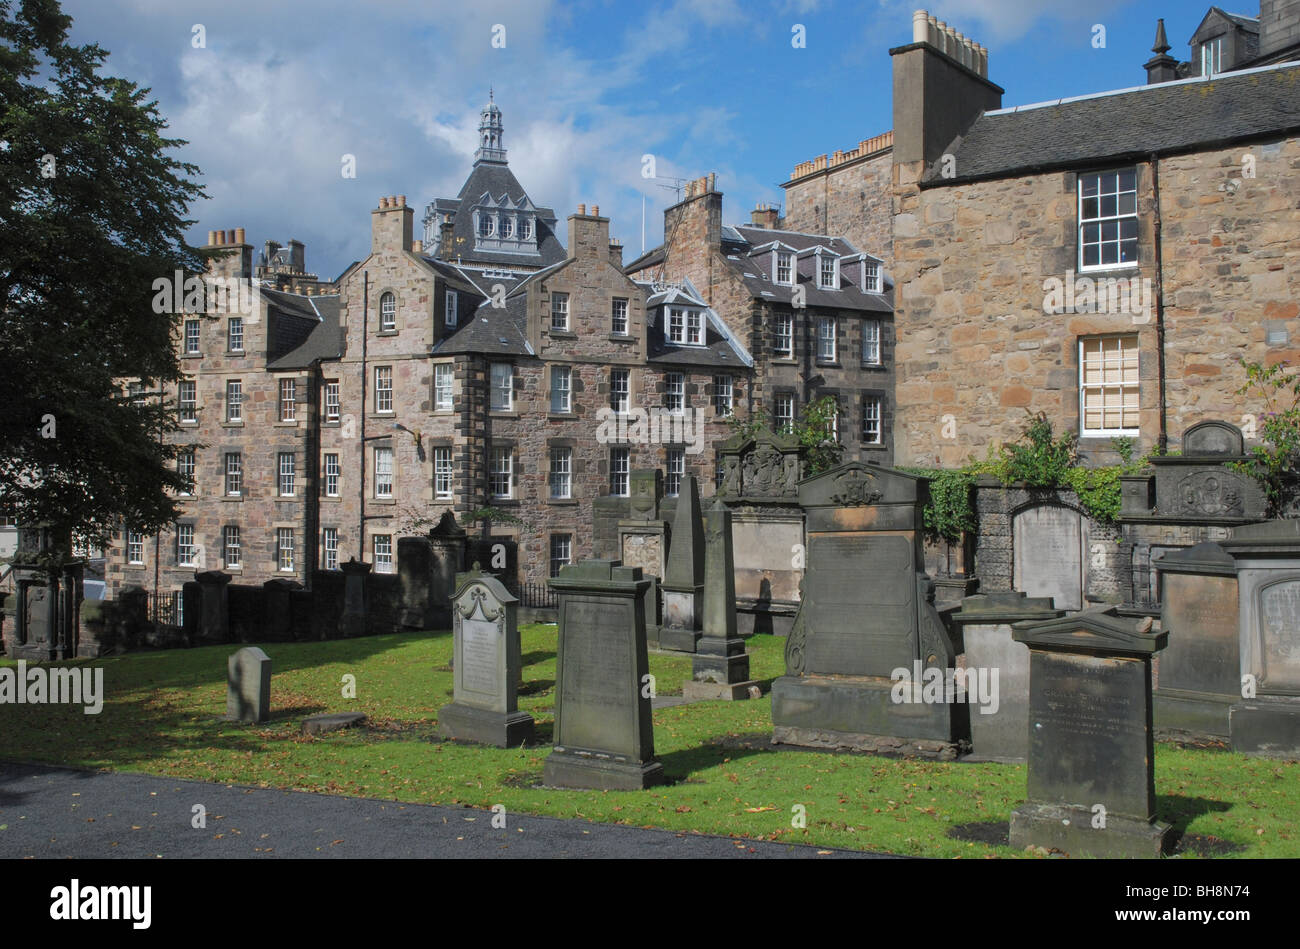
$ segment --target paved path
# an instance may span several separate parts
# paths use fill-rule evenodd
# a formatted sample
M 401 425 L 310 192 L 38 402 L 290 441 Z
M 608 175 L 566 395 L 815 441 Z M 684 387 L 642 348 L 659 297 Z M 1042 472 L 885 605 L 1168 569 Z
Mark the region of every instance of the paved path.
M 259 857 L 528 858 L 867 858 L 887 855 L 642 829 L 567 819 L 508 814 L 505 829 L 493 829 L 491 811 L 177 780 L 134 773 L 107 773 L 0 761 L 0 858 L 255 858 Z M 206 807 L 206 829 L 192 828 L 193 806 Z

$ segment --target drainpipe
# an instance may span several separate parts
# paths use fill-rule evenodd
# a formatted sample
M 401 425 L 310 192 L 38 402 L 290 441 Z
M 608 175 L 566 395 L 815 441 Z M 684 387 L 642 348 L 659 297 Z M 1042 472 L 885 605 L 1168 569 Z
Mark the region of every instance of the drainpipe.
M 365 456 L 366 410 L 366 394 L 368 390 L 367 359 L 368 325 L 368 271 L 363 271 L 363 292 L 361 364 L 362 387 L 360 413 L 360 456 L 358 486 L 359 484 L 359 513 L 357 547 L 358 559 L 364 559 L 365 497 L 365 478 L 366 460 Z
M 1168 435 L 1167 430 L 1166 351 L 1166 330 L 1164 321 L 1163 288 L 1162 222 L 1161 215 L 1158 157 L 1156 153 L 1150 155 L 1154 207 L 1155 291 L 1159 417 L 1158 447 L 1162 455 L 1167 449 Z

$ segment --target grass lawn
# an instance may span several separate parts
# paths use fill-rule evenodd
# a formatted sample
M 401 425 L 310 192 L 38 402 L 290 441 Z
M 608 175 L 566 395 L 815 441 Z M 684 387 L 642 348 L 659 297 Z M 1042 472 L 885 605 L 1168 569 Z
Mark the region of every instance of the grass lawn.
M 555 626 L 523 627 L 524 681 L 519 706 L 536 717 L 539 746 L 506 750 L 440 741 L 435 733 L 435 712 L 453 696 L 450 632 L 399 634 L 330 642 L 266 644 L 273 662 L 272 721 L 259 726 L 225 723 L 225 668 L 232 646 L 138 653 L 99 660 L 107 696 L 100 715 L 84 715 L 81 706 L 0 705 L 0 757 L 213 781 L 439 804 L 459 804 L 638 826 L 937 857 L 1017 856 L 1008 846 L 949 837 L 955 825 L 1005 823 L 1026 794 L 1024 766 L 936 762 L 770 748 L 770 699 L 701 703 L 656 710 L 655 748 L 673 785 L 639 792 L 563 791 L 537 788 L 549 749 L 555 692 Z M 1235 753 L 1159 745 L 1155 756 L 1160 816 L 1190 834 L 1226 842 L 1216 848 L 1251 857 L 1300 857 L 1300 764 L 1249 758 Z M 298 734 L 302 717 L 326 711 L 362 711 L 370 726 L 308 739 Z M 752 677 L 769 682 L 783 672 L 783 639 L 757 635 L 749 640 Z M 678 693 L 692 666 L 688 657 L 650 656 L 660 696 Z M 356 699 L 342 698 L 344 674 L 356 677 Z M 791 827 L 795 804 L 806 807 L 806 828 Z

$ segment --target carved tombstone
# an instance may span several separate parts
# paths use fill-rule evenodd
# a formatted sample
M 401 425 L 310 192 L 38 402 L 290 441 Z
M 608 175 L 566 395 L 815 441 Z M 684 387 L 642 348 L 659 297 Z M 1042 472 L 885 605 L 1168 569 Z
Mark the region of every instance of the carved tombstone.
M 704 573 L 704 541 L 699 491 L 694 475 L 685 475 L 677 499 L 665 574 L 663 581 L 663 611 L 658 640 L 661 648 L 694 653 L 700 634 Z
M 462 575 L 452 603 L 454 643 L 454 701 L 438 712 L 439 731 L 446 737 L 505 747 L 517 747 L 532 740 L 534 721 L 530 714 L 518 711 L 516 685 L 520 677 L 522 663 L 517 625 L 517 599 L 492 575 L 471 572 Z
M 922 513 L 927 487 L 926 480 L 889 469 L 850 463 L 801 482 L 800 499 L 807 517 L 807 561 L 800 614 L 786 647 L 787 673 L 772 686 L 773 742 L 873 750 L 904 748 L 951 759 L 967 736 L 966 710 L 945 700 L 934 702 L 912 691 L 926 676 L 948 677 L 955 658 L 949 636 L 933 604 L 933 583 L 923 569 Z

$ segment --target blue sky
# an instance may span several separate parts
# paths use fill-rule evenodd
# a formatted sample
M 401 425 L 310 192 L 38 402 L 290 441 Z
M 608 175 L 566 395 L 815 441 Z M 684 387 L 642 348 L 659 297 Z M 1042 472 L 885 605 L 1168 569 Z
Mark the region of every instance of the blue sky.
M 1189 59 L 1186 43 L 1210 5 L 1186 0 L 947 0 L 667 0 L 663 2 L 510 0 L 255 0 L 64 0 L 76 42 L 97 42 L 111 52 L 106 70 L 150 87 L 175 136 L 189 140 L 182 157 L 200 167 L 210 198 L 194 209 L 193 241 L 203 244 L 208 229 L 246 227 L 249 242 L 295 238 L 306 242 L 308 268 L 330 278 L 369 250 L 369 214 L 381 195 L 405 194 L 419 214 L 433 196 L 454 196 L 470 170 L 480 109 L 490 84 L 503 111 L 510 165 L 535 202 L 556 208 L 564 240 L 564 219 L 580 202 L 600 205 L 630 259 L 641 251 L 642 197 L 647 207 L 646 246 L 660 242 L 663 210 L 675 193 L 641 177 L 642 155 L 655 154 L 658 175 L 685 178 L 716 172 L 727 224 L 745 221 L 757 201 L 780 205 L 792 166 L 891 128 L 891 48 L 911 42 L 911 12 L 920 5 L 989 49 L 990 79 L 1006 89 L 1005 106 L 1142 84 L 1158 17 L 1165 17 L 1173 55 Z M 1227 5 L 1227 10 L 1257 16 L 1258 0 Z M 356 155 L 356 178 L 339 173 L 344 154 Z M 805 27 L 806 48 L 791 46 L 794 25 Z M 1093 46 L 1096 24 L 1105 27 L 1105 48 Z M 203 26 L 206 47 L 194 48 L 195 25 Z M 504 48 L 492 44 L 496 25 L 504 26 Z

